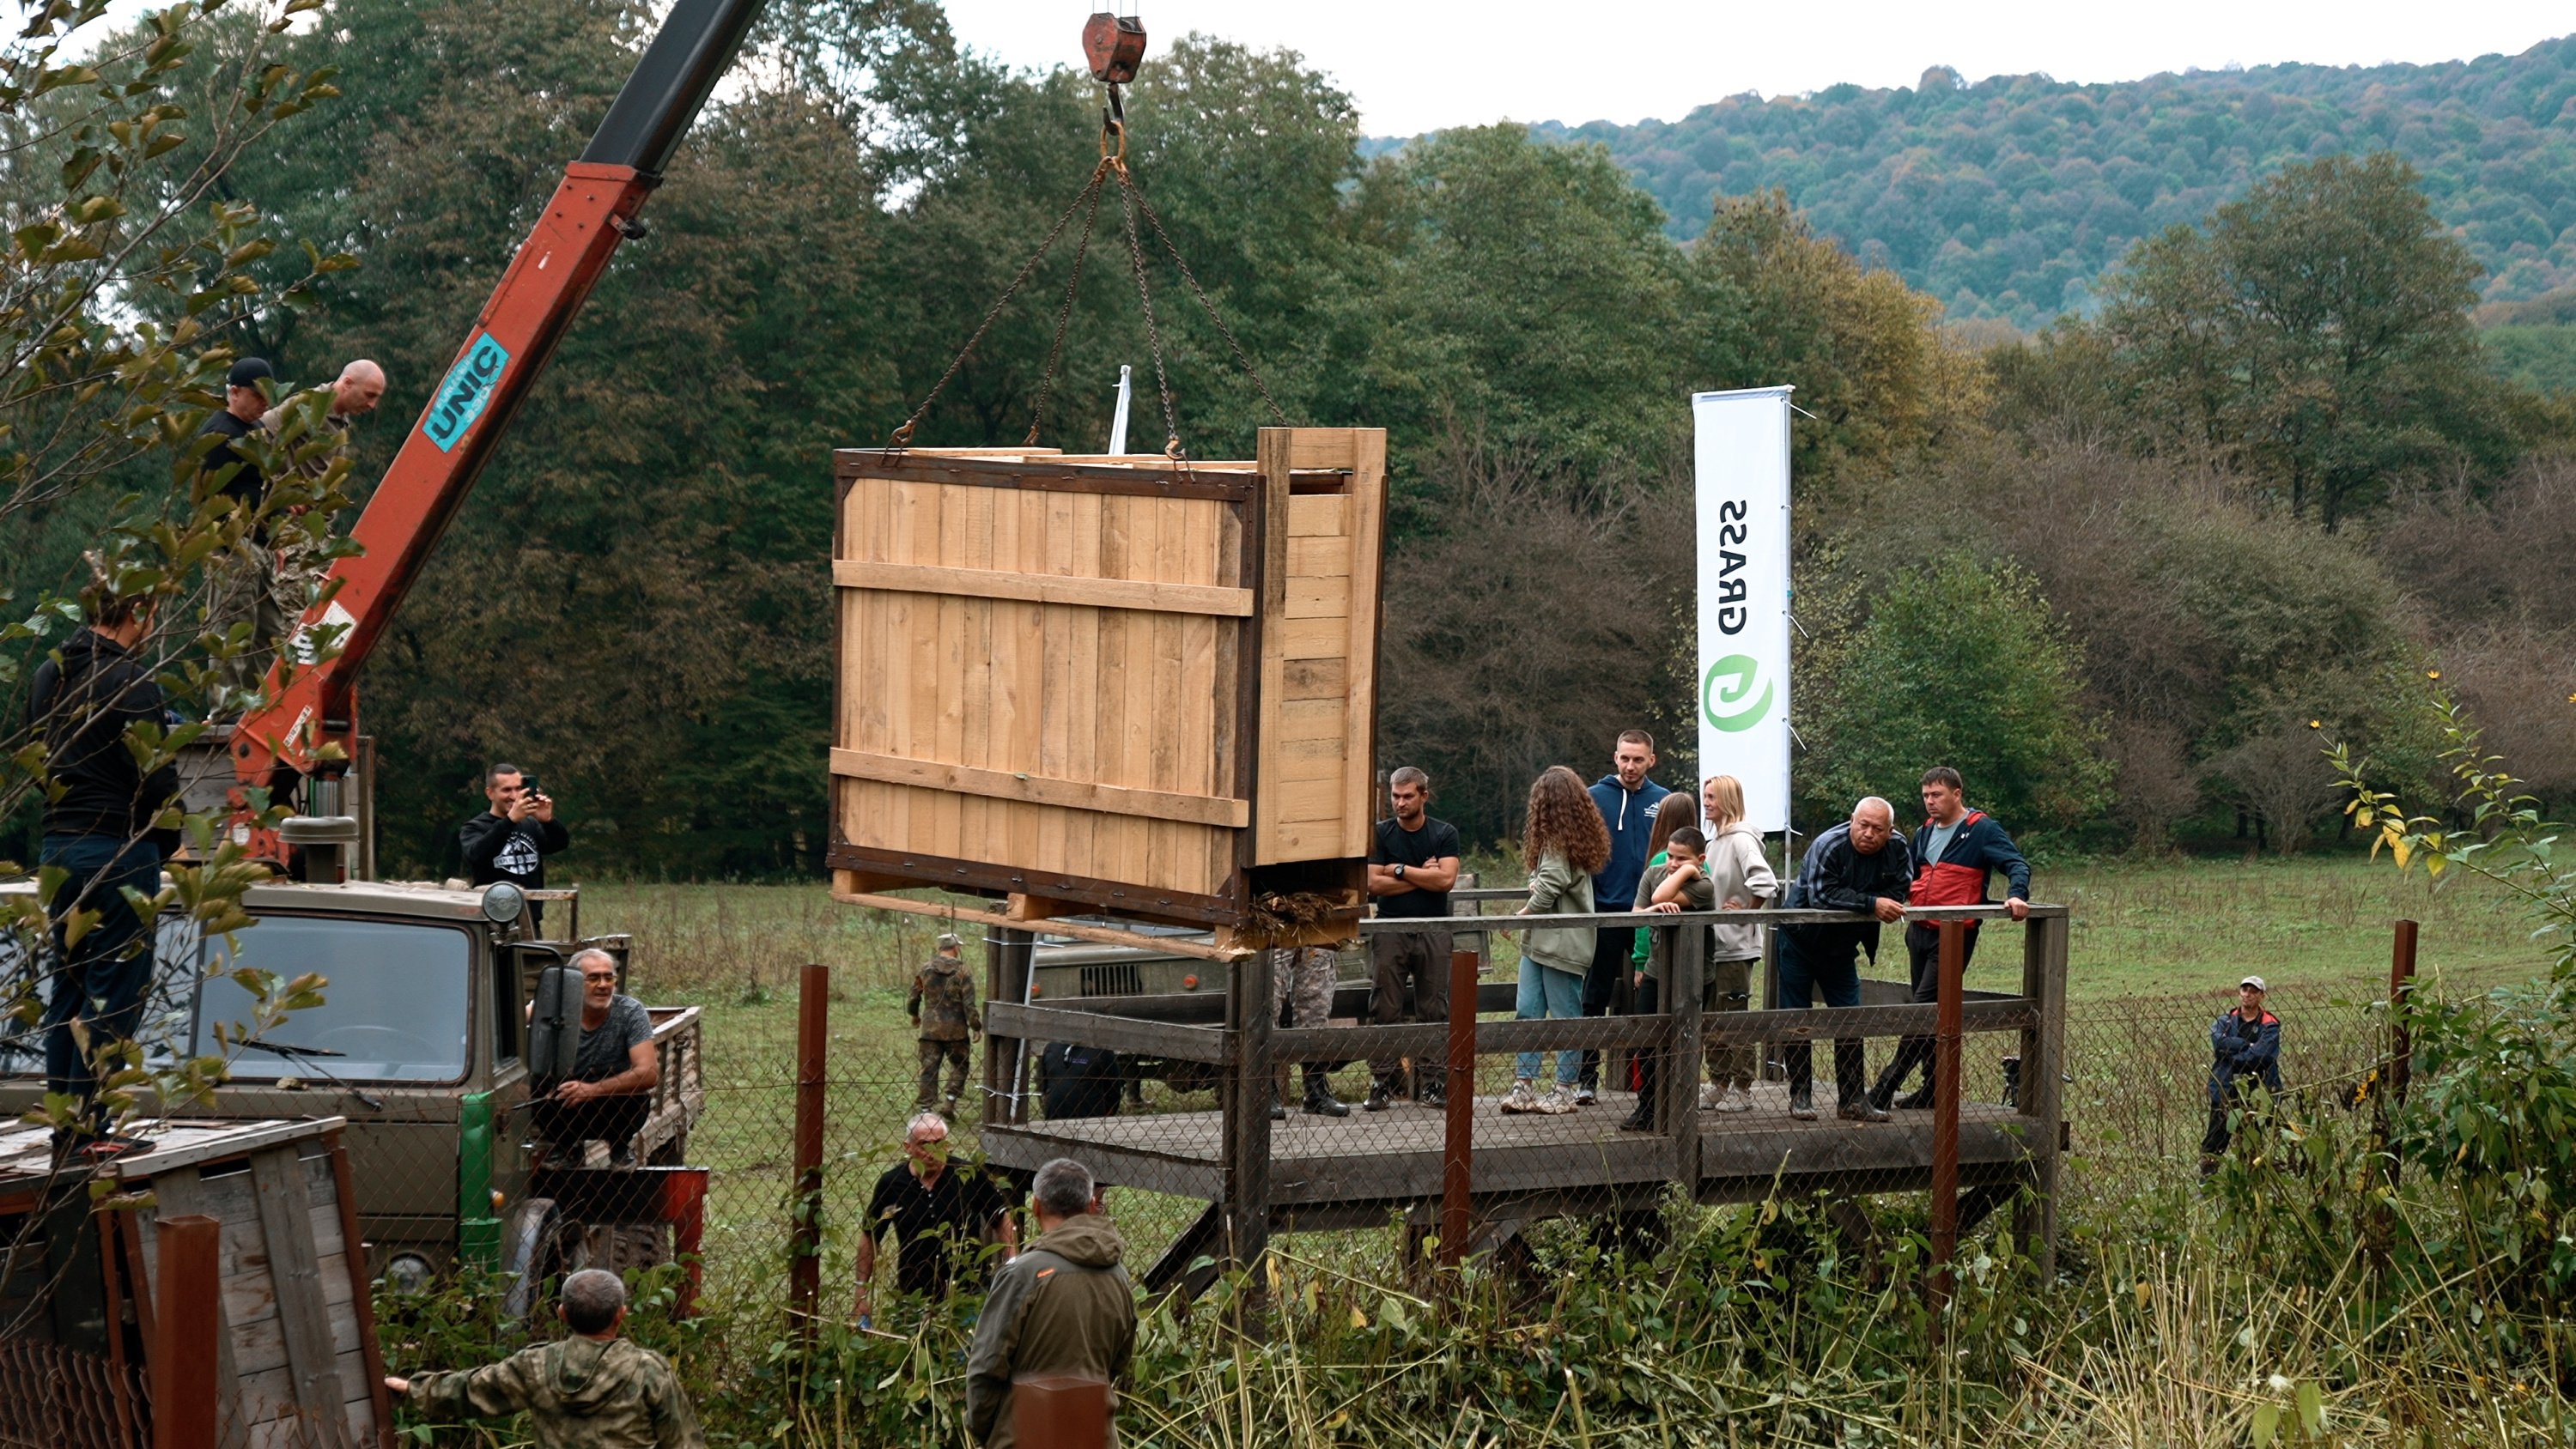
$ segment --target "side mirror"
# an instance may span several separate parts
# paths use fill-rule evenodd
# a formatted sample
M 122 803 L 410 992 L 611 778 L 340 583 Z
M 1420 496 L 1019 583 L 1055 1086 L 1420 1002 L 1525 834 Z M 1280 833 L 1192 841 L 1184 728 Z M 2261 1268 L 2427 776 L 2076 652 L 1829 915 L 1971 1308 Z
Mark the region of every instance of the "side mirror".
M 539 973 L 531 1020 L 527 1059 L 531 1076 L 548 1081 L 569 1078 L 575 1070 L 580 1042 L 583 987 L 581 974 L 565 963 L 546 967 Z

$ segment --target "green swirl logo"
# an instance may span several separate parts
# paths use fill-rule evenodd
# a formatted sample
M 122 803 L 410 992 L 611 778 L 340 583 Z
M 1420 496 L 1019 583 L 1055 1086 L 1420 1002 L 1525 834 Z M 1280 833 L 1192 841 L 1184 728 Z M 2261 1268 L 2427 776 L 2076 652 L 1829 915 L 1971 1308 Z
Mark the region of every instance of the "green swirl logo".
M 1718 658 L 1709 667 L 1703 679 L 1703 713 L 1710 725 L 1723 732 L 1735 733 L 1751 729 L 1766 717 L 1775 698 L 1772 683 L 1759 678 L 1759 662 L 1745 654 L 1733 654 Z M 1753 696 L 1758 683 L 1759 697 Z

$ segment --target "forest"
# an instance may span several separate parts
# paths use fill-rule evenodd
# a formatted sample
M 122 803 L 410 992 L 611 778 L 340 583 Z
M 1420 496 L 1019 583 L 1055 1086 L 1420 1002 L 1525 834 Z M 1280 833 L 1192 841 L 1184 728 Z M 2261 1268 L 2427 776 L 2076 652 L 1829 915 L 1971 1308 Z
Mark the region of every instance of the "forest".
M 2208 837 L 2291 851 L 2336 825 L 2327 738 L 2367 751 L 2377 777 L 2433 785 L 2438 747 L 2412 703 L 2428 672 L 2450 684 L 2545 795 L 2576 798 L 2576 598 L 2562 584 L 2576 545 L 2576 403 L 2561 389 L 2504 381 L 2475 309 L 2564 279 L 2566 208 L 2460 232 L 2462 196 L 2554 196 L 2576 43 L 2373 83 L 2298 68 L 2101 89 L 2022 80 L 1699 112 L 1726 155 L 1766 153 L 1725 126 L 1777 115 L 1901 169 L 1932 164 L 1895 121 L 2019 141 L 1979 163 L 2065 213 L 2064 234 L 1968 207 L 2032 246 L 2028 276 L 2108 273 L 2087 315 L 1981 348 L 1944 319 L 1997 311 L 2043 321 L 2067 300 L 1996 272 L 1938 269 L 1964 232 L 1927 244 L 1925 201 L 1856 201 L 1777 170 L 1719 168 L 1675 237 L 1682 192 L 1632 177 L 1633 153 L 1502 124 L 1370 149 L 1350 98 L 1297 57 L 1193 35 L 1158 50 L 1129 99 L 1134 174 L 1259 379 L 1143 240 L 1168 413 L 1120 219 L 1104 208 L 1052 385 L 1042 442 L 1100 448 L 1119 364 L 1139 377 L 1132 445 L 1245 457 L 1272 399 L 1293 422 L 1390 428 L 1395 492 L 1385 599 L 1381 763 L 1422 765 L 1472 840 L 1504 837 L 1529 777 L 1552 762 L 1597 773 L 1624 725 L 1666 735 L 1666 775 L 1689 771 L 1689 392 L 1795 384 L 1802 819 L 1943 757 L 2043 848 L 2156 852 Z M 820 863 L 829 685 L 830 450 L 881 444 L 914 410 L 1092 170 L 1098 102 L 1087 77 L 1008 73 L 955 45 L 937 9 L 903 0 L 803 0 L 771 7 L 754 59 L 702 118 L 652 203 L 650 236 L 623 249 L 364 676 L 364 713 L 388 761 L 380 836 L 389 872 L 445 875 L 485 761 L 526 762 L 564 804 L 582 873 L 699 878 L 804 876 Z M 334 94 L 229 157 L 207 207 L 275 244 L 238 255 L 246 304 L 225 336 L 303 386 L 367 355 L 392 374 L 386 408 L 359 426 L 350 488 L 361 502 L 540 206 L 631 68 L 652 11 L 621 0 L 338 0 L 319 25 L 268 37 L 214 15 L 201 51 L 151 82 L 184 98 L 257 43 L 297 74 L 332 66 Z M 1068 242 L 1033 271 L 920 423 L 921 445 L 1017 443 L 1031 425 L 1075 258 Z M 75 586 L 83 547 L 161 506 L 174 470 L 166 450 L 0 513 L 15 611 Z M 37 135 L 2 177 L 13 227 L 61 186 Z M 2282 237 L 2348 264 L 2331 285 L 2285 262 Z M 2117 229 L 2081 223 L 2108 196 L 2125 208 Z M 184 171 L 209 143 L 192 137 L 160 163 Z
M 2481 299 L 2516 302 L 2576 284 L 2576 35 L 2514 54 L 2438 64 L 2344 67 L 2286 64 L 2079 86 L 2034 73 L 1969 81 L 1947 66 L 1932 66 L 1910 90 L 1837 85 L 1810 95 L 1716 100 L 1673 122 L 1540 124 L 1537 135 L 1604 144 L 1664 209 L 1677 239 L 1699 234 L 1714 198 L 1780 187 L 1826 235 L 1939 299 L 1953 318 L 1999 318 L 2025 328 L 2092 307 L 2097 280 L 2137 241 L 2199 217 L 2282 164 L 2342 152 L 2392 151 L 2415 168 L 2437 218 L 2460 237 L 2482 269 Z

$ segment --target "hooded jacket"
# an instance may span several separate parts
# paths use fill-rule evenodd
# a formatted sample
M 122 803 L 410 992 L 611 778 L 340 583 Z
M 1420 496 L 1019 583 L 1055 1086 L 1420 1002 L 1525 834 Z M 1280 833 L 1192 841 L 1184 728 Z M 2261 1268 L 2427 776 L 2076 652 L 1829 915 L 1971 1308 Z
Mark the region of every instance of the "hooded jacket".
M 1615 773 L 1607 774 L 1590 787 L 1589 792 L 1608 829 L 1611 845 L 1610 857 L 1592 879 L 1595 900 L 1625 903 L 1632 900 L 1647 864 L 1652 823 L 1657 806 L 1671 791 L 1648 778 L 1634 792 L 1626 789 Z
M 980 1318 L 967 1368 L 967 1415 L 970 1431 L 988 1449 L 1011 1449 L 1017 1441 L 1012 1411 L 1013 1381 L 1040 1376 L 1080 1377 L 1109 1383 L 1109 1445 L 1115 1446 L 1116 1385 L 1128 1368 L 1136 1333 L 1136 1311 L 1130 1278 L 1123 1265 L 1124 1241 L 1105 1217 L 1085 1213 L 1060 1221 L 997 1273 Z
M 83 628 L 36 668 L 30 694 L 29 721 L 46 745 L 48 770 L 64 789 L 45 809 L 44 832 L 48 835 L 90 835 L 132 840 L 147 834 L 152 819 L 179 792 L 176 766 L 168 763 L 146 774 L 125 744 L 125 731 L 131 723 L 164 723 L 164 699 L 148 668 L 124 647 L 93 629 Z
M 423 1374 L 410 1380 L 409 1400 L 429 1419 L 451 1422 L 469 1418 L 500 1418 L 524 1411 L 530 1413 L 535 1443 L 545 1449 L 705 1449 L 706 1440 L 667 1360 L 627 1340 L 575 1336 L 527 1348 L 498 1364 L 466 1371 Z

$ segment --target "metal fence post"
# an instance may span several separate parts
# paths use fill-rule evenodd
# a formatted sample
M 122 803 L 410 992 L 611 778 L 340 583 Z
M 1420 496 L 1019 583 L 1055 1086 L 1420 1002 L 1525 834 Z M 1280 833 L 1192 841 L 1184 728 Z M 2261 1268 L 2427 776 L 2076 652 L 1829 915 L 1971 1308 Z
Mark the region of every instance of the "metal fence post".
M 822 1166 L 825 1122 L 825 1058 L 828 1039 L 829 967 L 811 963 L 803 966 L 799 977 L 796 1101 L 793 1151 L 796 1188 L 790 1256 L 790 1304 L 798 1341 L 810 1347 L 817 1325 L 822 1244 L 823 1182 Z
M 2419 923 L 2410 919 L 2395 921 L 2391 974 L 2390 999 L 2393 1029 L 2387 1087 L 2388 1094 L 2402 1105 L 2410 1084 L 2412 1059 L 2411 1032 L 2406 1024 L 2404 1009 L 2410 1001 L 2416 972 Z
M 1935 1311 L 1947 1308 L 1953 1287 L 1952 1264 L 1957 1249 L 1963 984 L 1966 924 L 1956 919 L 1939 922 L 1938 999 L 1934 1067 L 1934 1111 L 1930 1201 L 1931 1252 L 1934 1263 L 1932 1286 Z
M 221 1324 L 219 1271 L 221 1222 L 208 1215 L 163 1217 L 157 1222 L 158 1262 L 153 1343 L 151 1347 L 153 1449 L 196 1449 L 217 1443 L 219 1400 L 217 1377 Z
M 1473 1115 L 1476 1084 L 1475 1036 L 1478 1017 L 1478 951 L 1452 950 L 1450 963 L 1442 1201 L 1440 1210 L 1437 1261 L 1442 1268 L 1455 1268 L 1462 1262 L 1471 1230 Z
M 2390 1149 L 2392 1102 L 2403 1102 L 2411 1073 L 2411 1038 L 2403 1015 L 2412 988 L 2417 953 L 2419 924 L 2411 919 L 2394 922 L 2389 1000 L 2390 1012 L 2389 1055 L 2382 1069 L 2379 1089 L 2371 1098 L 2373 1151 L 2389 1194 L 2373 1206 L 2364 1232 L 2368 1261 L 2383 1272 L 2389 1265 L 2395 1232 L 2392 1201 L 2400 1179 L 2399 1164 Z

